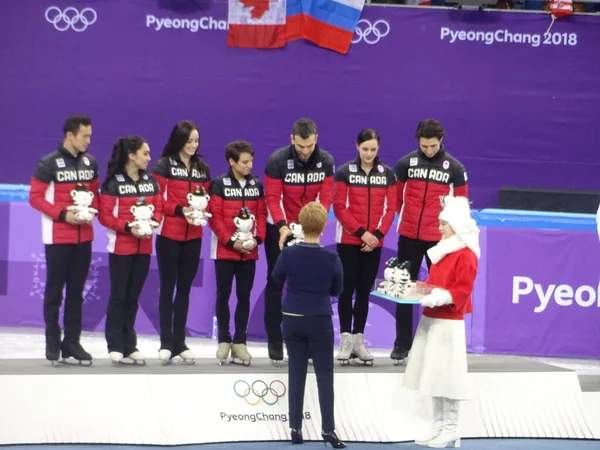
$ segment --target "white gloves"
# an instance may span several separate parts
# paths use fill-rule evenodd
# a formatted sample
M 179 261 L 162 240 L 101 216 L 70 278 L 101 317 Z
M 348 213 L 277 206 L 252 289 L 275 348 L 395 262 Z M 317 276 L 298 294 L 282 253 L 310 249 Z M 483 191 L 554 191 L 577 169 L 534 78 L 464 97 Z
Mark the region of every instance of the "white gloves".
M 423 297 L 420 302 L 423 307 L 428 307 L 430 308 L 447 305 L 453 303 L 452 297 L 449 291 L 442 289 L 434 288 L 430 294 Z

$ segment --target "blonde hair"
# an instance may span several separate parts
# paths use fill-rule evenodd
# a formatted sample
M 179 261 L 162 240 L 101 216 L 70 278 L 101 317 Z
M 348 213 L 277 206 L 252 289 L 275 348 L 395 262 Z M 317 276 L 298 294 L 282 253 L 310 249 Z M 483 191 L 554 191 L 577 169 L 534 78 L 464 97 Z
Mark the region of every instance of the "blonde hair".
M 299 222 L 305 235 L 313 236 L 319 236 L 324 229 L 327 222 L 328 216 L 327 210 L 318 202 L 310 202 L 302 208 L 299 214 Z

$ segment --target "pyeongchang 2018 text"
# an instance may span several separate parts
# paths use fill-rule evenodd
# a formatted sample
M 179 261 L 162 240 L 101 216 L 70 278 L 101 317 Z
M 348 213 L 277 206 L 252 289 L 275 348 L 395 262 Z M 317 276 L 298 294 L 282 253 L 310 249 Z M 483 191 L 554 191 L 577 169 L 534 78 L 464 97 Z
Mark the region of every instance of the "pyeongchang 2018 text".
M 503 29 L 491 31 L 458 30 L 447 27 L 440 27 L 440 39 L 450 44 L 465 42 L 473 42 L 482 43 L 486 45 L 502 44 L 527 45 L 536 48 L 542 45 L 563 46 L 576 46 L 578 43 L 578 37 L 577 33 L 561 33 L 557 32 L 540 34 L 532 33 L 513 33 L 508 30 Z

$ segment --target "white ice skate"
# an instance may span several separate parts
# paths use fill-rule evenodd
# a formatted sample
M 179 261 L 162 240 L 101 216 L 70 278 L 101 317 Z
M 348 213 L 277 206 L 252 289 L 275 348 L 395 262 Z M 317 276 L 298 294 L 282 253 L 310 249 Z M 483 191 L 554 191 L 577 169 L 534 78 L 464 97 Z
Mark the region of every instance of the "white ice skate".
M 109 353 L 109 356 L 114 366 L 115 365 L 119 365 L 120 363 L 123 359 L 124 355 L 120 352 L 119 352 L 114 351 Z
M 137 350 L 136 350 L 120 361 L 120 364 L 133 365 L 146 365 L 146 363 L 145 358 L 143 354 Z
M 158 356 L 163 366 L 172 364 L 171 355 L 171 351 L 167 349 L 160 349 L 159 352 Z
M 216 356 L 219 361 L 219 365 L 223 365 L 228 362 L 227 361 L 229 357 L 231 349 L 231 344 L 226 342 L 222 342 L 218 344 L 216 355 Z
M 353 348 L 352 352 L 355 356 L 359 360 L 365 365 L 372 366 L 374 358 L 370 353 L 366 347 L 364 343 L 364 335 L 361 333 L 357 333 L 352 335 L 352 340 Z
M 182 364 L 191 365 L 195 364 L 195 355 L 191 350 L 187 349 L 177 355 L 175 355 L 182 359 Z
M 231 355 L 232 359 L 231 362 L 237 364 L 241 364 L 246 366 L 250 366 L 252 357 L 247 348 L 246 344 L 237 344 L 233 343 L 231 347 Z
M 340 341 L 340 348 L 338 354 L 336 358 L 341 365 L 348 365 L 350 361 L 352 354 L 353 346 L 352 335 L 349 333 L 345 332 L 341 334 Z

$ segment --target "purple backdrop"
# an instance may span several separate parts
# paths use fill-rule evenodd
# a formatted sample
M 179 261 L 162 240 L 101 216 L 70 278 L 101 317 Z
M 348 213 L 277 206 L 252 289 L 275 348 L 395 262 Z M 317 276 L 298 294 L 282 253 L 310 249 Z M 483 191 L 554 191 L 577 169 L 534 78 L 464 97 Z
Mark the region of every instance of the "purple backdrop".
M 167 0 L 54 0 L 3 0 L 0 4 L 0 16 L 5 18 L 0 33 L 0 146 L 0 183 L 27 183 L 39 156 L 53 149 L 61 136 L 62 123 L 68 114 L 82 111 L 94 119 L 93 152 L 104 167 L 116 136 L 138 133 L 148 138 L 156 158 L 175 122 L 183 118 L 196 120 L 202 131 L 202 150 L 217 174 L 225 169 L 223 150 L 228 140 L 247 139 L 257 148 L 256 171 L 261 174 L 268 154 L 287 141 L 292 122 L 301 116 L 313 117 L 321 129 L 320 142 L 334 154 L 338 165 L 354 156 L 353 139 L 361 127 L 376 127 L 382 134 L 382 157 L 390 165 L 416 145 L 412 136 L 419 119 L 436 117 L 447 127 L 447 148 L 466 164 L 475 208 L 494 206 L 499 186 L 507 185 L 597 189 L 598 162 L 592 143 L 600 141 L 600 129 L 595 122 L 600 105 L 600 59 L 595 57 L 600 36 L 600 18 L 577 16 L 556 21 L 548 38 L 530 42 L 528 37 L 540 38 L 551 22 L 548 14 L 367 7 L 362 18 L 385 29 L 389 24 L 389 33 L 371 45 L 357 35 L 349 54 L 344 56 L 298 41 L 281 50 L 265 51 L 227 48 L 226 43 L 226 2 Z M 92 8 L 97 19 L 79 32 L 63 28 L 66 22 L 50 23 L 58 10 L 50 8 Z M 90 20 L 95 16 L 89 10 L 85 16 Z M 506 39 L 527 41 L 509 44 Z

